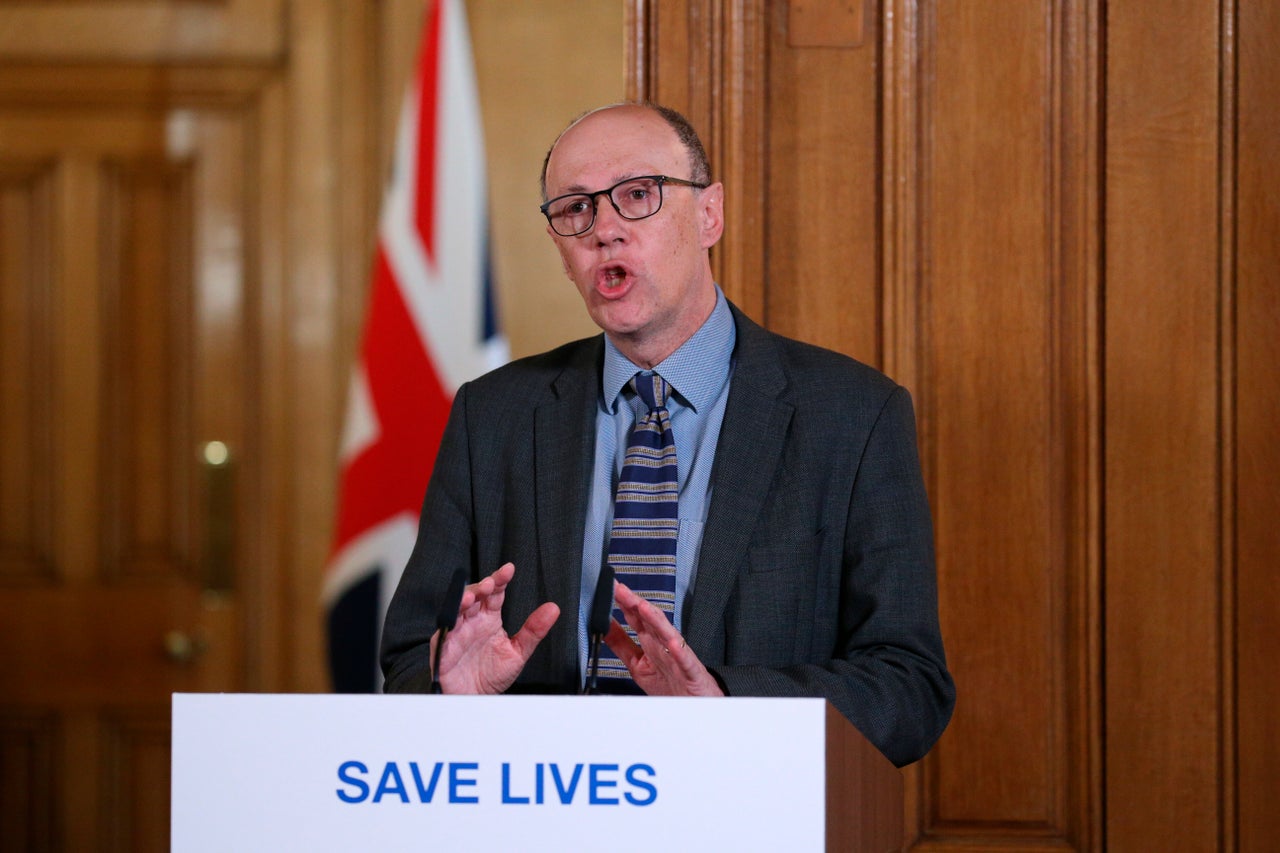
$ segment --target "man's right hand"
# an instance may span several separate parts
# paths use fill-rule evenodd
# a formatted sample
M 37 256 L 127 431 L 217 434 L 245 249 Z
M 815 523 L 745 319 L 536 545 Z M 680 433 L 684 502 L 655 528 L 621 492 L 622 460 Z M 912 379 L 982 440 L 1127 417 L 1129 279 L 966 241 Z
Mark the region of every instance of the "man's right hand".
M 514 576 L 515 564 L 507 563 L 478 583 L 466 587 L 461 601 L 457 623 L 447 635 L 441 655 L 438 680 L 445 694 L 498 694 L 511 686 L 538 645 L 551 629 L 560 614 L 558 604 L 547 602 L 538 607 L 515 634 L 509 637 L 503 626 L 501 612 L 507 586 Z M 431 640 L 433 658 L 438 635 Z

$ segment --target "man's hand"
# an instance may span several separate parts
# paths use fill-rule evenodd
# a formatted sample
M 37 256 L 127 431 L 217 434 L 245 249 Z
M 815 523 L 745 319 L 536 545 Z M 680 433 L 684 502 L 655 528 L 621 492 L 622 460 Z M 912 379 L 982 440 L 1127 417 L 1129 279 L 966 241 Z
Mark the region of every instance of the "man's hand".
M 637 685 L 649 695 L 696 696 L 724 696 L 723 690 L 662 612 L 620 582 L 615 582 L 615 602 L 636 634 L 638 642 L 633 641 L 619 622 L 614 620 L 604 640 L 627 667 Z
M 559 607 L 553 602 L 544 603 L 531 614 L 518 632 L 508 638 L 502 623 L 502 609 L 506 588 L 515 574 L 514 564 L 508 563 L 480 582 L 466 587 L 461 601 L 457 623 L 447 635 L 441 654 L 439 680 L 443 692 L 447 694 L 496 694 L 505 691 L 515 680 L 538 645 L 545 637 L 559 616 Z M 438 635 L 431 640 L 432 655 L 438 640 Z

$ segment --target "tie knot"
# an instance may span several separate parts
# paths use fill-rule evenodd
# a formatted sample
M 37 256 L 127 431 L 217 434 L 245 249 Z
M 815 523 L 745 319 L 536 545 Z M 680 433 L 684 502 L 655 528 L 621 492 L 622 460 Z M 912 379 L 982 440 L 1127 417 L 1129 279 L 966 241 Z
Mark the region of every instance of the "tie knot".
M 638 373 L 633 378 L 630 384 L 646 405 L 650 412 L 665 406 L 670 389 L 669 385 L 662 377 L 655 373 L 649 374 Z

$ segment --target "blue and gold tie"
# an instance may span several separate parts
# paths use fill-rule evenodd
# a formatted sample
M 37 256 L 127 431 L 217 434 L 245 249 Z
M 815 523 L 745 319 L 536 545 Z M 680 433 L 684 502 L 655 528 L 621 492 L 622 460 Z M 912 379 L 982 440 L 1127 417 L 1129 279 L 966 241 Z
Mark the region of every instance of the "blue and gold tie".
M 639 373 L 629 383 L 648 408 L 648 413 L 639 419 L 630 437 L 617 487 L 608 558 L 616 577 L 674 621 L 676 558 L 679 489 L 676 450 L 666 402 L 671 387 L 659 375 Z M 601 692 L 639 692 L 625 667 L 617 657 L 609 653 L 602 655 L 600 665 Z M 634 632 L 626 623 L 620 610 L 614 609 L 614 616 L 634 639 Z

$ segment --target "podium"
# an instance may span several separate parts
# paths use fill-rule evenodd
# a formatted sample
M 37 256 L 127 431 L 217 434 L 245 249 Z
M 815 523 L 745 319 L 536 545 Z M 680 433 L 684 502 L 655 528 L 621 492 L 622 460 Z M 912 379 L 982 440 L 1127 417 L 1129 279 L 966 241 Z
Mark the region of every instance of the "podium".
M 901 774 L 823 699 L 524 696 L 397 696 L 219 694 L 174 694 L 171 837 L 173 851 L 379 850 L 578 851 L 673 850 L 796 850 L 884 851 L 901 849 L 903 816 Z

